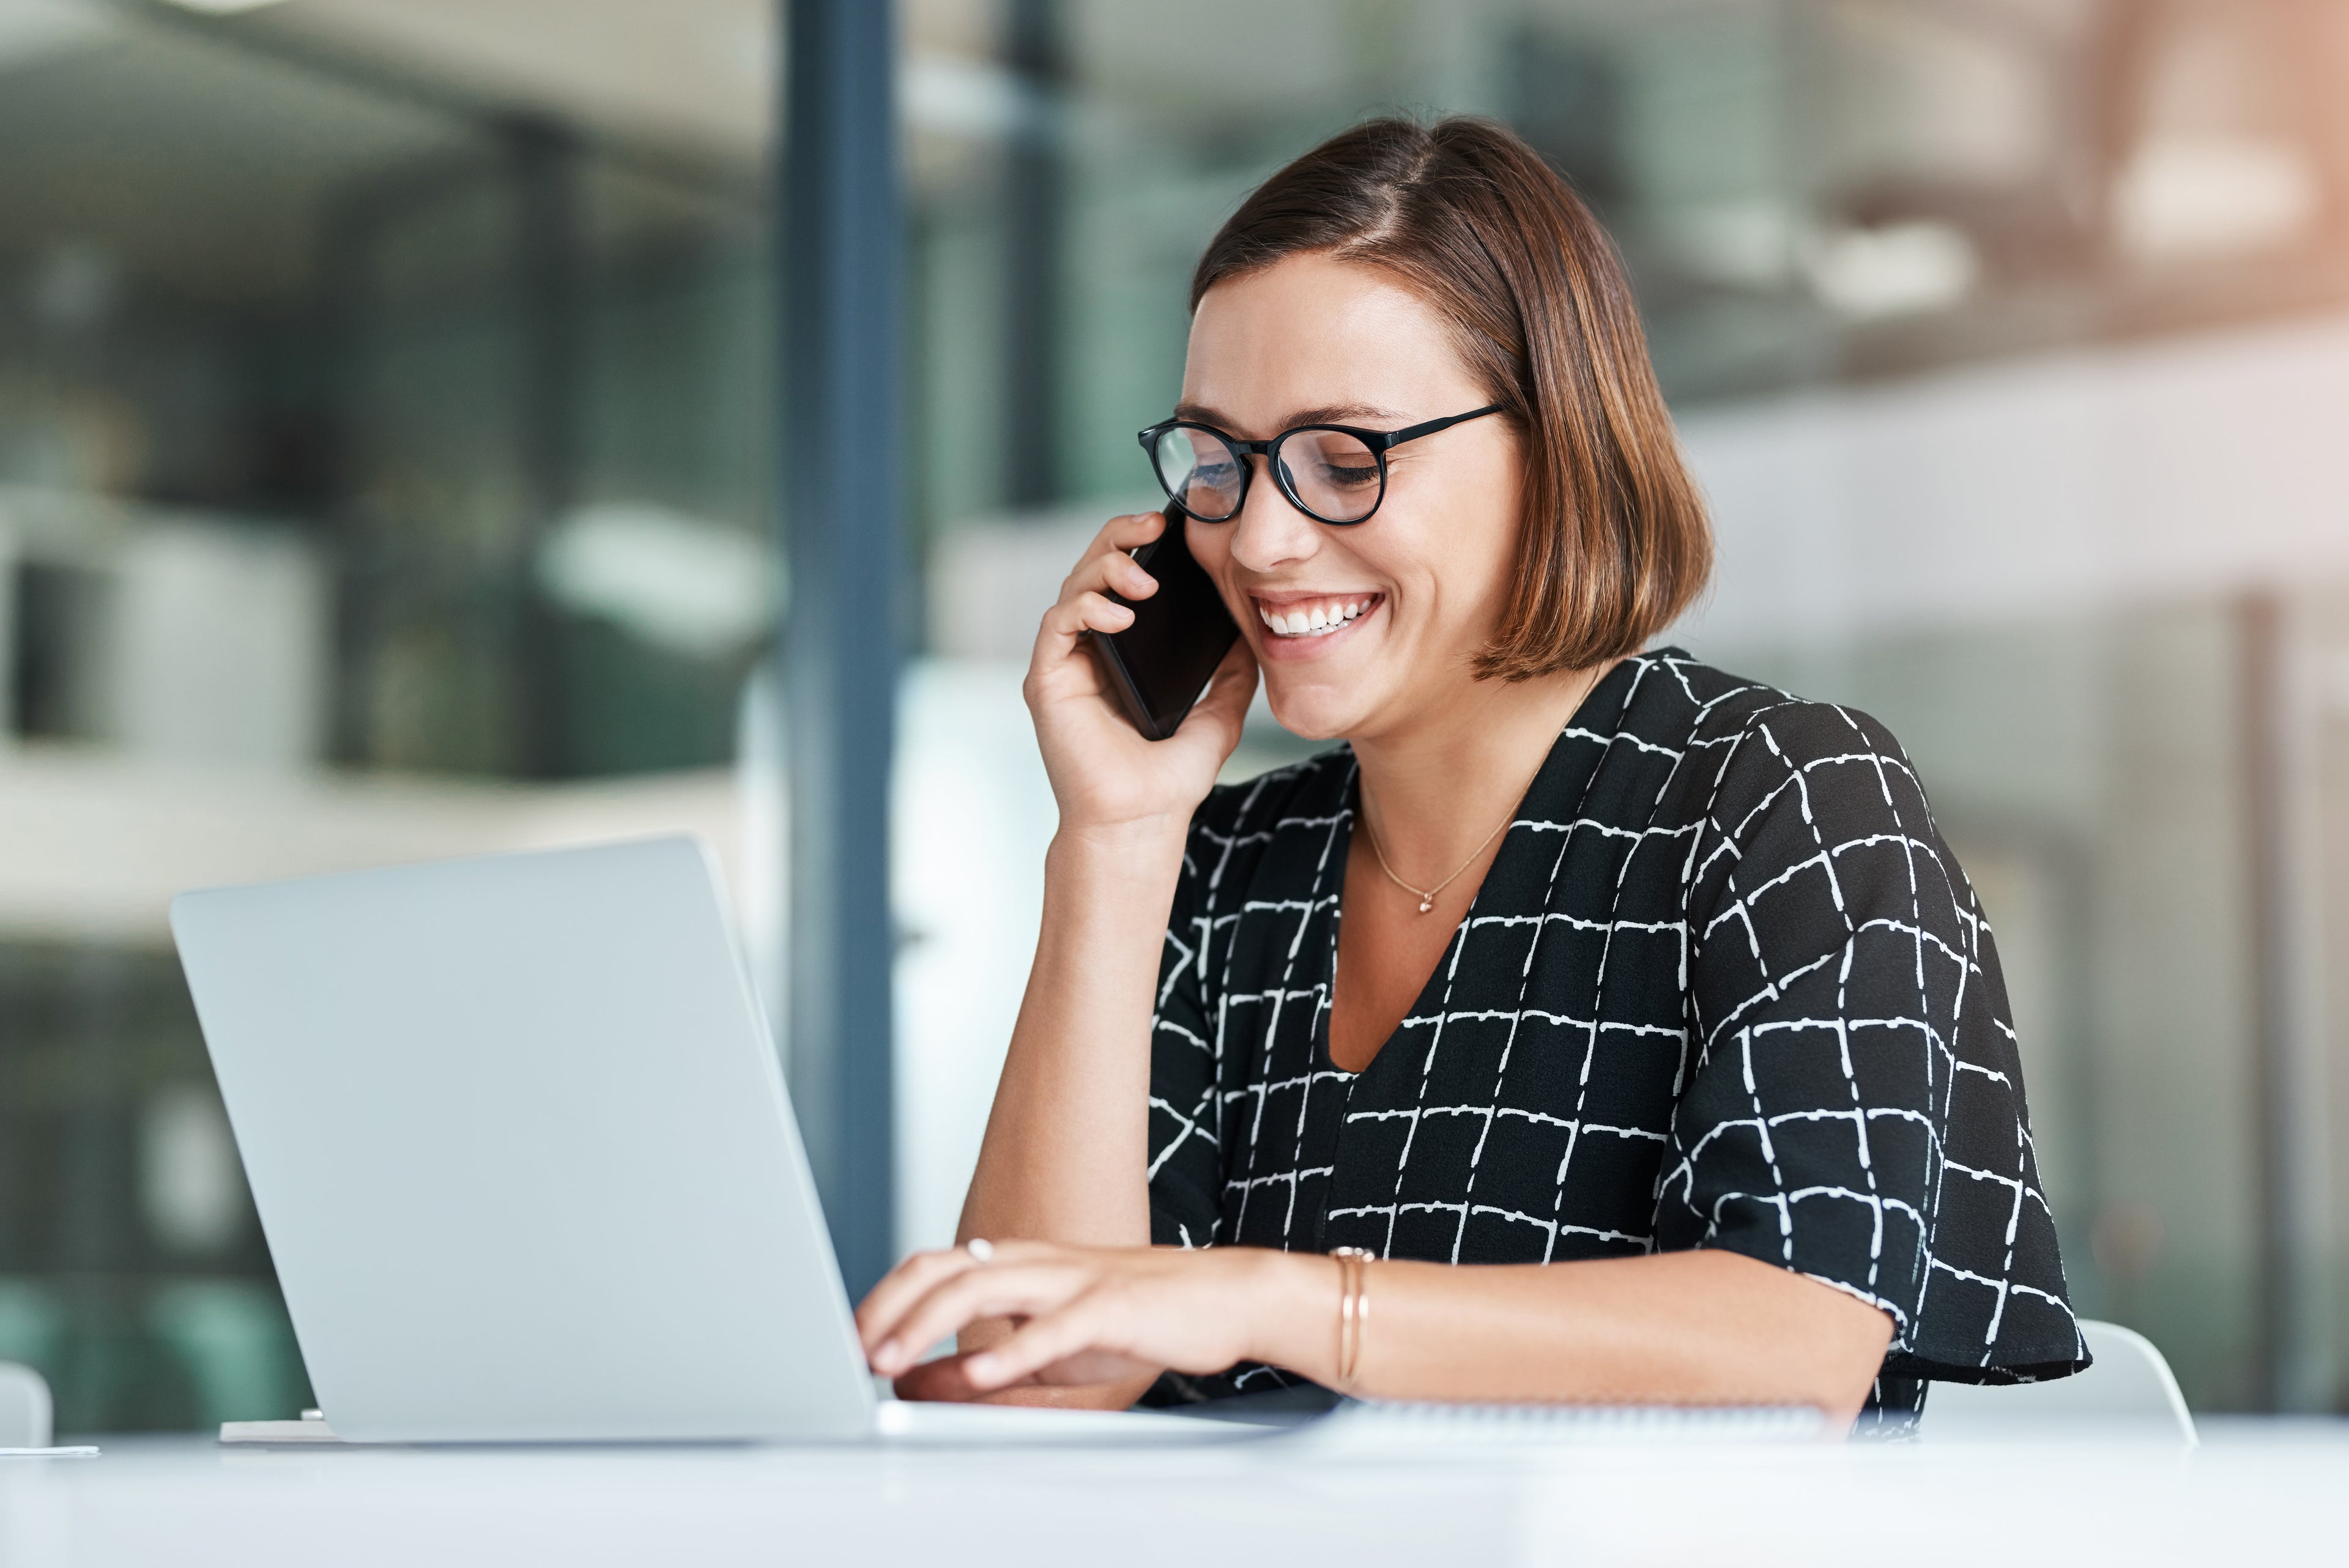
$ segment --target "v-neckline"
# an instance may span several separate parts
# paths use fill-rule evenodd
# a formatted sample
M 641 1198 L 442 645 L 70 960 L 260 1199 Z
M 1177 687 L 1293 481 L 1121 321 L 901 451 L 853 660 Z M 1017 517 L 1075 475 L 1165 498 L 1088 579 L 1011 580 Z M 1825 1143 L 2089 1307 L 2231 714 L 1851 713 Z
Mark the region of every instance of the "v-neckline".
M 1335 1075 L 1349 1091 L 1378 1070 L 1381 1063 L 1393 1055 L 1409 1023 L 1442 1004 L 1438 985 L 1457 956 L 1461 932 L 1485 910 L 1496 879 L 1521 846 L 1517 828 L 1538 796 L 1572 788 L 1578 813 L 1597 775 L 1603 753 L 1590 755 L 1578 786 L 1562 774 L 1579 761 L 1565 752 L 1564 742 L 1578 731 L 1588 734 L 1595 726 L 1585 720 L 1600 721 L 1609 732 L 1617 729 L 1629 705 L 1629 685 L 1639 660 L 1626 658 L 1594 684 L 1554 737 L 1539 768 L 1514 806 L 1499 848 L 1408 1008 L 1363 1067 L 1350 1071 L 1336 1063 L 1330 1042 L 1337 994 L 1339 945 L 1343 929 L 1343 900 L 1354 832 L 1361 815 L 1360 762 L 1350 753 L 1341 790 L 1340 824 L 1333 830 L 1328 894 L 1331 914 L 1323 960 L 1329 1002 L 1315 1023 L 1312 1054 L 1314 1073 Z M 1619 682 L 1626 688 L 1610 709 L 1595 706 Z

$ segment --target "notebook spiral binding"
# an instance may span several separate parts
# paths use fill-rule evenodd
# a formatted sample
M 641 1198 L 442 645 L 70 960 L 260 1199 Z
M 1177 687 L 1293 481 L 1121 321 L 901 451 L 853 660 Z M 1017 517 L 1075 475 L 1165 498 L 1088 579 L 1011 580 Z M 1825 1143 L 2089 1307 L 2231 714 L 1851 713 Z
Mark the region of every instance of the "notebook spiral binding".
M 1797 1442 L 1816 1441 L 1826 1434 L 1821 1412 L 1805 1406 L 1705 1407 L 1485 1404 L 1361 1400 L 1344 1404 L 1306 1430 L 1310 1436 L 1342 1445 L 1494 1448 Z

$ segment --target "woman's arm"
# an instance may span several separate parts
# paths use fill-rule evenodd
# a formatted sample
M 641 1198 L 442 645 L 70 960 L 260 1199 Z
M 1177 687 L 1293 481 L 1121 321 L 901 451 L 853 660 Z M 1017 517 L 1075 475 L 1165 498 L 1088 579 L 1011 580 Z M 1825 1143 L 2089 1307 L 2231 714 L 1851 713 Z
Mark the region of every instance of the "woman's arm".
M 1061 833 L 1047 854 L 1043 918 L 1038 949 L 958 1229 L 958 1240 L 1022 1238 L 1106 1246 L 1148 1244 L 1150 1232 L 1146 1179 L 1150 1018 L 1166 920 L 1183 851 L 1182 823 Z
M 1082 637 L 1127 626 L 1132 613 L 1104 597 L 1112 588 L 1131 598 L 1148 597 L 1156 585 L 1124 552 L 1156 536 L 1164 520 L 1146 514 L 1113 520 L 1094 541 L 1040 627 L 1025 690 L 1061 819 L 1046 861 L 1045 895 L 1038 948 L 958 1230 L 958 1238 L 1027 1239 L 1090 1246 L 1145 1246 L 1150 1240 L 1147 1154 L 1151 1023 L 1155 988 L 1191 815 L 1237 741 L 1255 678 L 1245 643 L 1237 646 L 1175 736 L 1156 743 L 1144 739 L 1114 707 Z M 1026 1397 L 1123 1407 L 1147 1381 L 1028 1394 Z M 1000 1339 L 1010 1324 L 957 1324 L 966 1351 Z
M 1151 1241 L 1146 1168 L 1151 1002 L 1166 920 L 1183 851 L 1183 830 L 1151 827 L 1059 835 L 1048 853 L 1043 917 L 1038 949 L 957 1231 L 957 1239 L 1029 1238 L 1093 1246 L 1144 1247 Z M 1124 1409 L 1146 1388 L 1155 1373 L 1092 1386 L 1032 1387 L 1006 1394 L 1006 1400 Z M 965 1353 L 996 1344 L 1013 1330 L 1009 1321 L 983 1320 L 956 1326 Z
M 1480 1266 L 1382 1261 L 1366 1268 L 1367 1314 L 1351 1391 L 1384 1397 L 1503 1401 L 1812 1405 L 1844 1424 L 1860 1410 L 1891 1338 L 1889 1316 L 1847 1293 L 1741 1254 L 1709 1250 L 1549 1265 Z M 908 1391 L 928 1397 L 971 1397 L 1010 1386 L 1136 1381 L 1166 1367 L 1207 1374 L 1244 1360 L 1264 1361 L 1337 1386 L 1340 1272 L 1330 1258 L 1256 1249 L 1077 1249 L 1006 1244 L 983 1264 L 961 1251 L 919 1255 L 876 1289 L 858 1316 L 875 1368 L 900 1373 L 910 1355 L 975 1314 L 1017 1314 L 1031 1321 L 983 1353 L 930 1364 L 907 1376 Z
M 1487 1268 L 1415 1262 L 1371 1263 L 1364 1290 L 1371 1303 L 1356 1369 L 1361 1392 L 1392 1398 L 1640 1403 L 1812 1405 L 1841 1423 L 1857 1415 L 1886 1353 L 1893 1325 L 1883 1311 L 1794 1272 L 1724 1251 L 1697 1251 L 1617 1260 Z M 1282 1354 L 1310 1359 L 1309 1376 L 1335 1376 L 1334 1266 L 1297 1259 L 1320 1278 L 1297 1281 L 1298 1304 L 1278 1319 L 1295 1346 Z M 1319 1285 L 1323 1323 L 1314 1323 L 1307 1300 Z

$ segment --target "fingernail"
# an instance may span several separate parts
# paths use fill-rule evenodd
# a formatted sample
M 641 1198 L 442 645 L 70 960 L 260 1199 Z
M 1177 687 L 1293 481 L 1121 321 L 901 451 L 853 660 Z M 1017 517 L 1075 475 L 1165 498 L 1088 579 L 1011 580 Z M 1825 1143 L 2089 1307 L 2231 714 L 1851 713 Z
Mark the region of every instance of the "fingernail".
M 996 1358 L 990 1354 L 982 1353 L 970 1357 L 965 1364 L 966 1374 L 975 1380 L 985 1380 L 992 1377 L 996 1373 L 998 1365 Z
M 902 1346 L 897 1339 L 885 1340 L 875 1351 L 873 1358 L 875 1368 L 885 1371 L 891 1370 L 902 1355 Z

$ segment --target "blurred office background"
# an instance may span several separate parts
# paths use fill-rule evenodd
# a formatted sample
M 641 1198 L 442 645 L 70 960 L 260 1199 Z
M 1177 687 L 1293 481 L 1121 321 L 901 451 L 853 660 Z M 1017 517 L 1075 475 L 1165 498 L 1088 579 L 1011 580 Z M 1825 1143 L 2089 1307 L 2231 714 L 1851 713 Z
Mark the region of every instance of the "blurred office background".
M 947 1239 L 1024 973 L 1052 815 L 1017 691 L 1033 620 L 1101 518 L 1154 497 L 1132 439 L 1178 388 L 1191 262 L 1249 185 L 1321 136 L 1376 109 L 1493 113 L 1523 130 L 1601 212 L 1631 264 L 1662 377 L 1718 514 L 1721 579 L 1676 639 L 1713 660 L 1874 711 L 1908 742 L 1998 929 L 2076 1304 L 2153 1335 L 2200 1409 L 2337 1408 L 2349 1355 L 2349 0 L 904 0 L 898 85 L 905 171 L 904 528 L 905 652 L 897 774 L 897 1245 Z M 783 833 L 768 652 L 790 593 L 776 539 L 775 16 L 764 0 L 0 0 L 0 1353 L 48 1374 L 65 1430 L 124 1430 L 290 1414 L 309 1397 L 164 923 L 168 896 L 189 886 L 687 826 L 719 846 L 761 981 L 773 989 Z M 1302 754 L 1261 714 L 1235 773 Z

